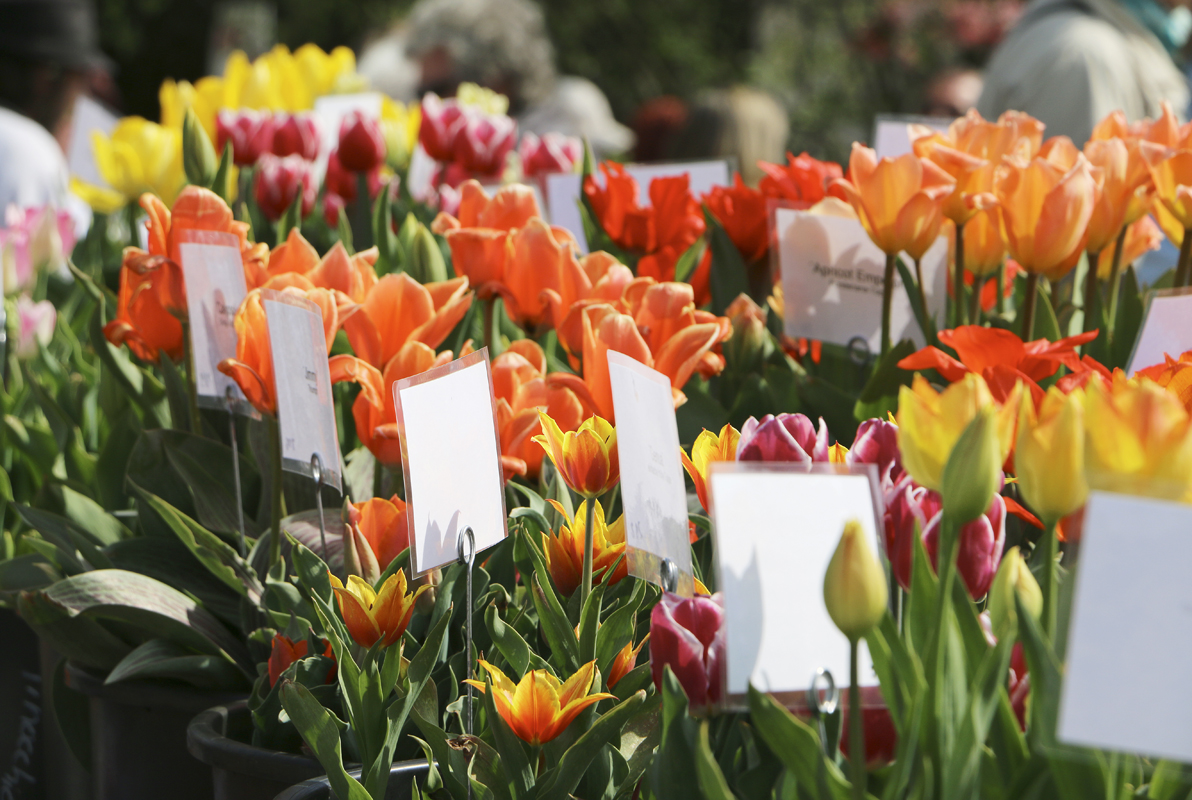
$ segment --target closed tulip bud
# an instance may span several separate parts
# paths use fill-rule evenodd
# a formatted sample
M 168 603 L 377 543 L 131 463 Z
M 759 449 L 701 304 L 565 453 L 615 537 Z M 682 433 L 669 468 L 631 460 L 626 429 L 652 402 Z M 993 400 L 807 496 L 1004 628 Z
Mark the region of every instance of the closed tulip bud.
M 1023 606 L 1036 620 L 1042 615 L 1043 597 L 1038 584 L 1022 556 L 1018 547 L 1014 547 L 1005 553 L 990 590 L 988 607 L 994 635 L 1000 639 L 1017 631 L 1018 621 L 1016 598 L 1021 601 Z
M 188 181 L 193 184 L 209 188 L 214 181 L 219 162 L 211 142 L 194 111 L 188 108 L 185 115 L 182 128 L 183 148 L 183 166 Z
M 237 111 L 225 109 L 218 112 L 216 119 L 217 148 L 223 152 L 227 145 L 232 145 L 234 163 L 238 166 L 251 166 L 265 153 L 269 152 L 272 144 L 274 121 L 271 113 L 244 109 Z
M 851 640 L 860 639 L 880 622 L 887 609 L 888 587 L 884 571 L 872 550 L 858 521 L 851 520 L 845 524 L 842 536 L 829 564 L 824 580 L 824 602 L 830 616 L 838 628 Z
M 384 163 L 385 155 L 385 145 L 378 121 L 359 112 L 350 112 L 340 125 L 338 153 L 340 162 L 345 169 L 356 172 L 369 172 Z
M 1003 461 L 997 431 L 996 409 L 991 403 L 980 410 L 960 435 L 945 464 L 942 475 L 942 494 L 945 513 L 961 524 L 971 521 L 982 515 L 989 507 L 992 496 L 998 489 L 1001 481 L 1001 466 Z
M 725 314 L 730 320 L 734 333 L 723 345 L 723 350 L 731 370 L 738 372 L 754 371 L 760 368 L 762 361 L 772 353 L 773 347 L 769 333 L 766 327 L 766 312 L 747 295 L 743 293 L 727 307 Z
M 409 264 L 407 271 L 414 279 L 423 284 L 440 281 L 444 281 L 448 278 L 445 261 L 440 248 L 433 233 L 424 225 L 419 224 L 411 242 Z
M 315 160 L 319 153 L 319 134 L 317 122 L 313 114 L 304 113 L 290 115 L 282 114 L 275 117 L 272 141 L 272 152 L 279 156 L 298 155 L 307 160 Z

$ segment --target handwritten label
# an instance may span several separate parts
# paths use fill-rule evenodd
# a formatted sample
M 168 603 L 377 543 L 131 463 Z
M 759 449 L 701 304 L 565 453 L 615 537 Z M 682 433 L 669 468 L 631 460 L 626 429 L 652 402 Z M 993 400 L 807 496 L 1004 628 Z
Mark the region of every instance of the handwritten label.
M 656 164 L 626 164 L 626 172 L 635 179 L 638 185 L 637 202 L 644 207 L 650 205 L 649 188 L 653 178 L 688 174 L 690 190 L 697 199 L 715 186 L 727 186 L 731 183 L 728 163 L 722 160 L 714 161 Z M 546 181 L 547 207 L 552 225 L 562 227 L 571 232 L 576 239 L 581 253 L 587 253 L 589 249 L 578 204 L 581 196 L 582 176 L 574 173 L 549 174 Z M 603 174 L 598 171 L 593 178 L 600 184 L 604 184 Z
M 1086 506 L 1079 558 L 1075 568 L 1075 585 L 1057 730 L 1058 740 L 1068 744 L 1136 753 L 1184 762 L 1192 761 L 1192 687 L 1186 677 L 1192 654 L 1192 584 L 1187 579 L 1186 566 L 1192 558 L 1192 507 L 1181 503 L 1093 491 Z
M 814 214 L 781 207 L 773 209 L 773 224 L 779 244 L 778 252 L 785 303 L 785 332 L 791 337 L 816 339 L 846 346 L 859 336 L 873 353 L 880 351 L 882 299 L 885 276 L 885 255 L 872 243 L 859 220 Z M 939 318 L 943 311 L 946 296 L 947 238 L 941 237 L 927 252 L 921 261 L 929 312 Z M 921 346 L 925 343 L 900 275 L 895 271 L 891 313 L 891 338 L 895 342 L 908 337 Z M 913 262 L 903 255 L 905 264 L 913 271 Z
M 1165 364 L 1165 354 L 1177 360 L 1182 353 L 1192 349 L 1192 325 L 1188 324 L 1192 316 L 1192 293 L 1185 289 L 1173 290 L 1161 290 L 1152 294 L 1147 305 L 1146 314 L 1129 365 L 1128 374 L 1132 375 L 1136 370 L 1157 364 Z
M 181 263 L 187 290 L 187 302 L 197 395 L 201 406 L 227 408 L 227 388 L 231 388 L 237 408 L 250 408 L 235 381 L 218 370 L 218 364 L 225 359 L 235 357 L 237 340 L 234 324 L 235 314 L 247 293 L 245 277 L 237 237 L 225 233 L 209 231 L 186 231 L 191 240 L 180 243 Z
M 679 571 L 679 593 L 690 597 L 693 587 L 686 495 L 671 385 L 666 376 L 621 353 L 608 351 L 609 370 L 616 423 L 629 571 L 636 576 L 659 584 L 661 561 L 669 558 Z
M 322 463 L 322 481 L 340 490 L 342 473 L 334 407 L 321 311 L 317 305 L 303 297 L 266 290 L 263 297 L 269 333 L 274 372 L 282 446 L 283 467 L 289 471 L 312 475 L 311 457 L 317 453 Z
M 484 348 L 451 363 L 394 383 L 393 388 L 402 454 L 413 570 L 419 575 L 457 560 L 459 534 L 469 526 L 473 531 L 476 553 L 500 543 L 507 535 L 499 439 L 488 349 Z
M 876 469 L 868 465 L 850 469 L 835 465 L 811 472 L 799 464 L 713 463 L 709 480 L 718 582 L 726 613 L 727 694 L 739 704 L 751 683 L 763 692 L 806 693 L 817 668 L 830 670 L 838 686 L 848 685 L 850 644 L 829 617 L 823 599 L 823 577 L 848 519 L 858 519 L 875 555 L 881 552 L 878 533 L 881 529 L 876 504 Z M 862 643 L 859 668 L 863 687 L 877 684 L 869 656 Z

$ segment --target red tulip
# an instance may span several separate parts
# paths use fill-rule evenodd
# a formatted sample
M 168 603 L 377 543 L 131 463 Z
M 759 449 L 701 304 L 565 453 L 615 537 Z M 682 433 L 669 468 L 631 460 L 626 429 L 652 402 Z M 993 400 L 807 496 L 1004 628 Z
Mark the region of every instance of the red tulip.
M 693 711 L 719 702 L 722 692 L 722 661 L 723 637 L 719 635 L 725 617 L 718 594 L 712 597 L 698 596 L 687 599 L 665 592 L 652 611 L 649 637 L 651 668 L 655 686 L 660 689 L 664 666 L 669 666 L 684 689 Z
M 315 160 L 319 152 L 319 133 L 315 117 L 311 114 L 279 114 L 275 116 L 272 141 L 272 152 L 279 156 L 298 155 L 307 160 Z
M 915 483 L 909 474 L 904 474 L 891 489 L 885 493 L 884 531 L 886 540 L 886 552 L 891 564 L 894 577 L 903 588 L 909 590 L 911 585 L 916 524 L 920 531 L 926 528 L 927 523 L 942 507 L 939 495 Z
M 340 160 L 338 151 L 334 151 L 329 155 L 324 183 L 328 192 L 336 194 L 346 203 L 352 203 L 356 200 L 358 188 L 357 174 L 344 168 Z M 368 173 L 369 198 L 374 198 L 379 194 L 382 184 L 379 166 Z
M 338 194 L 329 189 L 324 193 L 323 206 L 324 218 L 329 226 L 334 228 L 338 225 L 340 212 L 345 208 L 345 200 Z
M 794 203 L 796 208 L 809 208 L 826 197 L 828 188 L 834 180 L 844 176 L 840 164 L 814 159 L 804 152 L 797 157 L 787 153 L 788 166 L 761 162 L 757 165 L 767 174 L 759 183 L 759 191 L 763 196 L 783 199 Z
M 338 152 L 339 161 L 344 168 L 354 172 L 369 172 L 384 163 L 386 151 L 383 136 L 377 120 L 359 111 L 352 111 L 347 114 L 341 123 L 339 135 Z
M 1005 524 L 1006 504 L 1000 494 L 995 494 L 990 507 L 985 514 L 963 526 L 960 532 L 957 551 L 957 568 L 972 598 L 978 599 L 987 594 L 1000 563 L 1005 541 Z M 937 561 L 938 539 L 943 514 L 942 509 L 931 518 L 923 532 L 924 543 L 934 565 Z
M 1012 708 L 1017 719 L 1021 730 L 1026 731 L 1026 704 L 1030 694 L 1030 677 L 1025 657 L 1022 642 L 1016 642 L 1012 650 L 1007 686 Z
M 237 166 L 248 166 L 256 163 L 262 154 L 269 153 L 273 143 L 274 121 L 270 112 L 245 109 L 237 111 L 225 109 L 219 111 L 216 117 L 216 140 L 217 148 L 221 153 L 229 140 L 233 146 L 233 160 Z
M 737 461 L 790 462 L 799 462 L 807 464 L 814 462 L 828 462 L 828 430 L 821 417 L 818 432 L 811 420 L 803 414 L 790 414 L 784 413 L 777 416 L 767 414 L 760 421 L 753 417 L 747 420 L 742 428 L 737 452 Z
M 570 173 L 583 156 L 583 144 L 580 139 L 552 132 L 540 137 L 528 131 L 523 137 L 518 149 L 522 164 L 523 173 L 528 179 L 551 173 Z
M 498 175 L 504 168 L 506 157 L 516 142 L 517 123 L 507 115 L 484 114 L 473 111 L 466 116 L 466 121 L 455 141 L 454 153 L 455 159 L 471 172 L 484 175 Z
M 454 99 L 443 100 L 434 93 L 429 93 L 423 98 L 421 106 L 421 119 L 419 133 L 419 142 L 430 157 L 441 162 L 448 162 L 455 159 L 455 141 L 466 122 L 466 113 L 463 107 Z
M 260 156 L 254 187 L 254 196 L 263 213 L 272 221 L 276 221 L 294 201 L 301 185 L 302 195 L 302 215 L 307 216 L 313 208 L 317 193 L 317 183 L 311 163 L 296 155 L 281 158 L 267 153 Z
M 721 225 L 746 262 L 758 261 L 768 251 L 768 236 L 766 203 L 768 199 L 758 191 L 746 186 L 738 173 L 735 177 L 735 184 L 731 187 L 716 186 L 702 198 L 711 213 Z

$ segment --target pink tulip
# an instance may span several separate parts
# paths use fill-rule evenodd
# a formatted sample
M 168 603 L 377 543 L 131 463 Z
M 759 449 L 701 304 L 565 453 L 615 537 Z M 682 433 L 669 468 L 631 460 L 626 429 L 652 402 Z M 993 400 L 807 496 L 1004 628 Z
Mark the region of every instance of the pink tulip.
M 498 175 L 504 168 L 507 154 L 512 150 L 516 140 L 517 127 L 515 121 L 506 115 L 471 113 L 467 114 L 466 122 L 455 141 L 455 159 L 471 172 L 486 176 Z
M 57 271 L 63 269 L 75 246 L 76 240 L 73 220 L 67 212 L 55 210 L 52 206 L 25 209 L 11 204 L 5 211 L 3 225 L 0 229 L 0 264 L 2 268 L 4 293 L 9 295 L 31 287 L 35 281 L 36 270 Z
M 532 132 L 526 132 L 518 148 L 524 175 L 528 178 L 554 173 L 565 173 L 573 171 L 574 166 L 583 158 L 583 145 L 580 139 L 553 132 L 547 133 L 540 138 Z
M 52 339 L 56 323 L 56 310 L 53 304 L 47 300 L 35 302 L 27 295 L 22 295 L 17 298 L 16 307 L 18 320 L 16 341 L 14 351 L 18 359 L 27 359 L 37 355 L 40 346 L 48 345 Z
M 276 221 L 294 203 L 301 183 L 302 195 L 302 215 L 307 216 L 313 208 L 317 192 L 317 185 L 312 164 L 296 155 L 281 157 L 266 153 L 259 160 L 254 189 L 254 196 L 263 213 L 272 221 Z
M 856 434 L 853 445 L 846 457 L 846 463 L 867 464 L 874 464 L 878 466 L 879 478 L 884 488 L 891 488 L 902 476 L 901 458 L 897 440 L 897 425 L 874 417 L 861 423 Z
M 650 637 L 650 655 L 652 675 L 656 688 L 661 689 L 663 666 L 669 666 L 685 690 L 692 709 L 697 710 L 720 701 L 722 690 L 722 660 L 723 638 L 720 634 L 724 617 L 719 594 L 711 597 L 699 596 L 687 599 L 665 592 L 651 614 Z
M 279 114 L 275 116 L 271 151 L 276 155 L 283 157 L 291 155 L 298 155 L 307 160 L 314 160 L 318 157 L 320 140 L 317 122 L 313 114 L 302 113 L 298 114 Z
M 742 428 L 737 450 L 737 461 L 798 462 L 806 464 L 829 461 L 828 431 L 825 422 L 820 417 L 818 433 L 809 418 L 802 414 L 765 415 L 760 421 L 753 417 L 749 418 Z
M 890 560 L 895 578 L 904 589 L 910 590 L 916 529 L 917 522 L 919 531 L 925 530 L 928 522 L 942 509 L 942 503 L 939 495 L 915 483 L 908 474 L 904 474 L 898 482 L 886 494 L 884 521 L 887 556 Z
M 421 106 L 421 119 L 419 133 L 419 142 L 430 157 L 437 161 L 446 162 L 454 160 L 456 139 L 466 123 L 466 112 L 455 99 L 444 100 L 434 93 L 429 93 L 423 98 Z
M 973 599 L 979 599 L 988 593 L 1001 559 L 1005 541 L 1005 523 L 1006 507 L 1001 494 L 995 494 L 989 510 L 985 514 L 962 527 L 959 536 L 957 550 L 957 569 Z M 943 515 L 942 509 L 930 519 L 923 531 L 924 543 L 934 566 L 937 562 L 938 538 Z
M 377 120 L 359 111 L 352 111 L 345 116 L 340 127 L 338 147 L 338 156 L 341 164 L 345 169 L 355 172 L 368 172 L 378 168 L 384 163 L 386 151 L 383 136 Z
M 246 109 L 235 110 L 223 109 L 218 112 L 216 119 L 216 140 L 217 148 L 221 153 L 229 140 L 233 146 L 233 160 L 236 165 L 245 166 L 254 165 L 262 155 L 271 151 L 274 143 L 274 120 L 271 112 Z

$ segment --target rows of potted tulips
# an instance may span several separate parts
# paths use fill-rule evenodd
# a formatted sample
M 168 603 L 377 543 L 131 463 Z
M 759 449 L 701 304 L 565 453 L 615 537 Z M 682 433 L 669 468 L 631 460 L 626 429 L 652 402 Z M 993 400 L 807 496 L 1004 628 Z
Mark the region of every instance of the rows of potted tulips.
M 266 796 L 319 773 L 336 797 L 533 797 L 1172 797 L 1184 776 L 1179 765 L 1108 754 L 1075 754 L 1054 740 L 1072 560 L 1090 484 L 1184 500 L 1192 489 L 1192 425 L 1180 353 L 1130 379 L 1121 370 L 1142 317 L 1133 261 L 1162 231 L 1182 245 L 1181 168 L 1189 135 L 1168 116 L 1136 127 L 1110 116 L 1082 151 L 1024 115 L 959 119 L 945 135 L 913 130 L 915 153 L 887 161 L 858 145 L 847 169 L 802 155 L 771 165 L 757 190 L 736 182 L 695 198 L 685 177 L 655 179 L 646 206 L 619 164 L 593 165 L 564 140 L 522 140 L 524 172 L 585 165 L 582 211 L 593 252 L 580 256 L 573 235 L 546 222 L 529 186 L 482 187 L 506 171 L 515 142 L 498 101 L 486 94 L 346 119 L 321 179 L 308 112 L 319 93 L 355 85 L 345 54 L 273 53 L 247 79 L 238 59 L 213 83 L 167 87 L 172 117 L 156 134 L 144 120 L 113 189 L 128 190 L 73 251 L 67 279 L 56 256 L 48 223 L 11 219 L 0 243 L 23 280 L 5 284 L 18 345 L 6 354 L 1 596 L 67 663 L 56 670 L 62 691 L 91 686 L 93 715 L 123 686 L 155 687 L 239 720 L 239 762 L 214 763 L 224 789 Z M 865 639 L 881 685 L 880 698 L 855 694 L 822 727 L 756 690 L 742 713 L 723 709 L 723 646 L 706 491 L 709 463 L 729 460 L 877 465 L 884 508 L 884 554 L 874 554 L 847 528 L 823 583 L 826 608 L 853 644 Z M 463 564 L 411 579 L 393 384 L 486 345 L 490 353 L 509 520 L 507 540 L 477 558 L 467 610 Z M 840 346 L 784 338 L 766 220 L 772 203 L 857 217 L 913 293 L 916 260 L 942 234 L 954 239 L 948 320 L 920 319 L 927 346 L 889 342 L 878 359 L 857 365 Z M 697 596 L 683 600 L 628 574 L 607 351 L 626 353 L 670 378 L 685 451 Z M 261 295 L 267 288 L 311 299 L 322 313 L 344 465 L 345 497 L 324 491 L 326 547 L 319 531 L 313 483 L 279 469 L 276 398 Z M 221 364 L 257 412 L 255 419 L 198 406 L 193 392 L 179 245 L 192 230 L 223 231 L 238 240 L 249 296 L 236 312 L 237 355 Z M 211 796 L 213 787 L 178 770 L 173 786 L 124 783 L 118 796 Z M 417 141 L 441 165 L 426 196 L 411 194 L 405 160 Z M 38 336 L 31 308 L 46 300 L 58 309 L 52 336 Z M 64 710 L 61 721 L 82 762 L 97 765 Z M 178 171 L 136 186 L 176 152 Z M 469 649 L 463 629 L 468 611 L 477 619 Z M 1187 282 L 1185 252 L 1171 283 Z M 468 723 L 468 685 L 478 698 Z

